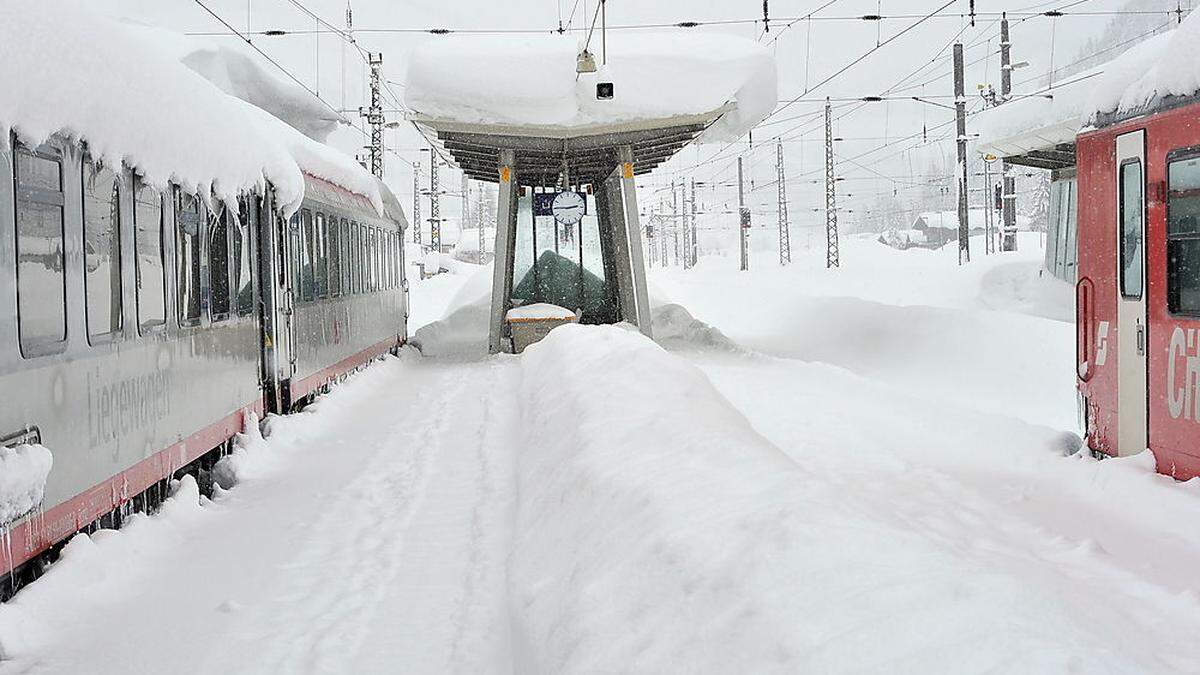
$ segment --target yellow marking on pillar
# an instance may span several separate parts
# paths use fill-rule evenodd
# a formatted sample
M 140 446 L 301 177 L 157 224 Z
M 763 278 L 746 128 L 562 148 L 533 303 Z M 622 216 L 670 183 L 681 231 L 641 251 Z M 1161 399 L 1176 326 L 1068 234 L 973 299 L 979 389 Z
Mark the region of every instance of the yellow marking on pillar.
M 499 175 L 501 183 L 508 183 L 511 177 L 510 168 L 506 166 L 502 166 L 499 170 Z
M 629 179 L 634 178 L 634 171 L 632 162 L 624 162 L 622 169 L 622 174 L 624 178 Z

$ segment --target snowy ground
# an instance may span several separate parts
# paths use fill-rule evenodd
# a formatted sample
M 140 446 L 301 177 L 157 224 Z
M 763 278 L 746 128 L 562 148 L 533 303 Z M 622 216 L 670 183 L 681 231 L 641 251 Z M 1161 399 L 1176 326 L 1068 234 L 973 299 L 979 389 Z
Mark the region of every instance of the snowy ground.
M 894 251 L 860 239 L 844 243 L 841 270 L 825 271 L 815 251 L 783 270 L 767 259 L 741 274 L 729 258 L 707 258 L 698 270 L 653 269 L 655 295 L 678 303 L 722 332 L 677 321 L 669 352 L 619 328 L 566 327 L 521 356 L 471 360 L 422 358 L 412 352 L 372 368 L 298 416 L 270 421 L 267 441 L 249 439 L 237 466 L 242 483 L 201 507 L 187 484 L 164 513 L 123 530 L 75 540 L 52 572 L 0 610 L 0 672 L 496 672 L 1200 672 L 1200 486 L 1158 477 L 1146 457 L 1101 462 L 1062 454 L 1076 441 L 1070 286 L 1040 275 L 1035 235 L 1022 240 L 1022 253 L 978 260 L 960 270 L 951 251 Z M 488 281 L 459 265 L 454 274 L 413 283 L 413 329 L 469 302 Z

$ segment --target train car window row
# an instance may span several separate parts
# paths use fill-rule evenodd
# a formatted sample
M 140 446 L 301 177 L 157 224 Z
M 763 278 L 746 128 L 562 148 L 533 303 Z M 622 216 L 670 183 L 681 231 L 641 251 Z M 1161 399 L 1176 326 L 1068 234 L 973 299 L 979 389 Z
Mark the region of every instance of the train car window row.
M 348 295 L 373 292 L 398 287 L 400 283 L 400 246 L 398 234 L 320 211 L 303 209 L 291 219 L 295 236 L 296 262 L 294 266 L 293 281 L 300 302 L 309 302 Z
M 120 220 L 120 180 L 115 172 L 99 163 L 86 161 L 83 168 L 83 219 L 86 313 L 89 340 L 94 343 L 111 339 L 122 330 L 122 300 Z
M 64 350 L 67 341 L 64 207 L 62 155 L 54 148 L 32 150 L 18 146 L 14 151 L 15 223 L 16 228 L 18 337 L 22 356 L 29 357 Z
M 1168 308 L 1172 314 L 1200 316 L 1200 152 L 1168 162 L 1167 235 L 1167 286 Z

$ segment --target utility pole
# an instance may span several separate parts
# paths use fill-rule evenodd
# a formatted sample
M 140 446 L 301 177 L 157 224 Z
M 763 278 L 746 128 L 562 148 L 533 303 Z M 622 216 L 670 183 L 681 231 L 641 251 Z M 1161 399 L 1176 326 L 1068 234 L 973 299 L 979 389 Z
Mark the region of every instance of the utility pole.
M 370 143 L 367 147 L 369 154 L 370 172 L 381 180 L 383 176 L 383 132 L 384 118 L 380 85 L 383 58 L 381 53 L 368 53 L 368 63 L 370 67 L 370 107 L 364 111 L 360 106 L 359 112 L 361 116 L 365 117 L 370 127 Z
M 957 207 L 958 221 L 959 264 L 963 265 L 970 261 L 969 241 L 968 206 L 966 114 L 965 109 L 963 47 L 960 42 L 955 42 L 953 49 L 955 108 L 956 114 L 958 187 L 958 203 Z
M 1015 181 L 1010 163 L 1006 159 L 1002 163 L 1002 205 L 1003 235 L 1001 250 L 1006 251 L 1017 251 L 1017 245 L 1015 210 Z M 1001 101 L 1007 101 L 1011 99 L 1011 43 L 1009 29 L 1009 23 L 1006 16 L 1002 14 L 1001 25 Z
M 826 201 L 827 269 L 840 268 L 840 258 L 838 232 L 835 190 L 831 105 L 828 96 L 825 107 L 825 162 L 826 184 Z
M 680 195 L 680 199 L 682 203 L 682 211 L 677 226 L 681 228 L 682 232 L 682 266 L 685 270 L 691 268 L 691 253 L 690 236 L 691 232 L 689 218 L 690 208 L 688 198 L 687 185 L 686 180 L 679 185 Z
M 439 197 L 440 193 L 438 162 L 435 152 L 431 147 L 430 152 L 431 161 L 430 174 L 430 216 L 429 220 L 430 226 L 430 248 L 437 256 L 438 269 L 434 270 L 433 274 L 440 273 L 440 260 L 441 248 L 440 225 L 441 221 Z
M 750 209 L 745 205 L 743 163 L 743 159 L 740 155 L 737 159 L 738 177 L 739 221 L 740 259 L 740 271 L 747 271 L 749 264 L 749 254 L 748 249 L 751 220 Z
M 784 166 L 784 150 L 782 138 L 777 141 L 777 182 L 779 245 L 779 259 L 780 265 L 786 265 L 791 262 L 790 245 L 790 226 L 788 220 L 785 171 Z
M 993 233 L 994 220 L 990 201 L 991 197 L 992 184 L 990 168 L 990 163 L 985 157 L 984 166 L 984 180 L 983 199 L 985 223 L 985 255 L 989 255 L 995 253 L 995 249 Z
M 680 264 L 686 269 L 686 264 L 682 262 L 682 251 L 680 238 L 681 220 L 681 215 L 679 207 L 679 196 L 676 183 L 673 179 L 671 183 L 672 205 L 672 213 L 671 226 L 675 264 Z M 686 245 L 686 241 L 682 242 Z
M 461 207 L 459 231 L 460 231 L 460 241 L 471 220 L 470 215 L 470 193 L 469 178 L 464 170 L 461 180 Z
M 694 179 L 690 179 L 690 194 L 689 198 L 690 208 L 690 212 L 689 216 L 691 233 L 690 264 L 694 267 L 698 261 L 698 239 L 696 193 L 696 183 Z
M 413 197 L 414 201 L 413 206 L 413 243 L 420 245 L 422 241 L 421 196 L 421 163 L 419 159 L 413 162 Z
M 475 216 L 476 220 L 478 239 L 478 263 L 485 264 L 486 246 L 485 228 L 487 219 L 485 212 L 487 207 L 485 192 L 485 186 L 481 186 L 477 192 Z

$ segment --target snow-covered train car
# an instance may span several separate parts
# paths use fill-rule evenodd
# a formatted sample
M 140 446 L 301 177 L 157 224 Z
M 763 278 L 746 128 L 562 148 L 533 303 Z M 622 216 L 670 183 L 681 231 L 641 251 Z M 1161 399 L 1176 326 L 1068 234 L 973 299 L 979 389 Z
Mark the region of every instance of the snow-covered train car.
M 1091 127 L 1077 138 L 1079 279 L 1077 284 L 1078 386 L 1084 402 L 1088 445 L 1095 453 L 1127 455 L 1153 450 L 1159 471 L 1183 480 L 1200 474 L 1200 130 L 1194 122 L 1200 113 L 1200 64 L 1191 55 L 1200 33 L 1200 15 L 1193 14 L 1175 30 L 1147 41 L 1106 66 L 1103 79 L 1092 96 Z
M 404 215 L 388 188 L 350 159 L 226 93 L 138 38 L 138 33 L 77 6 L 15 9 L 0 24 L 0 174 L 0 535 L 0 598 L 38 571 L 36 563 L 67 537 L 98 522 L 117 524 L 124 510 L 160 501 L 171 476 L 213 463 L 253 415 L 290 409 L 307 396 L 404 342 L 407 308 L 402 259 Z

